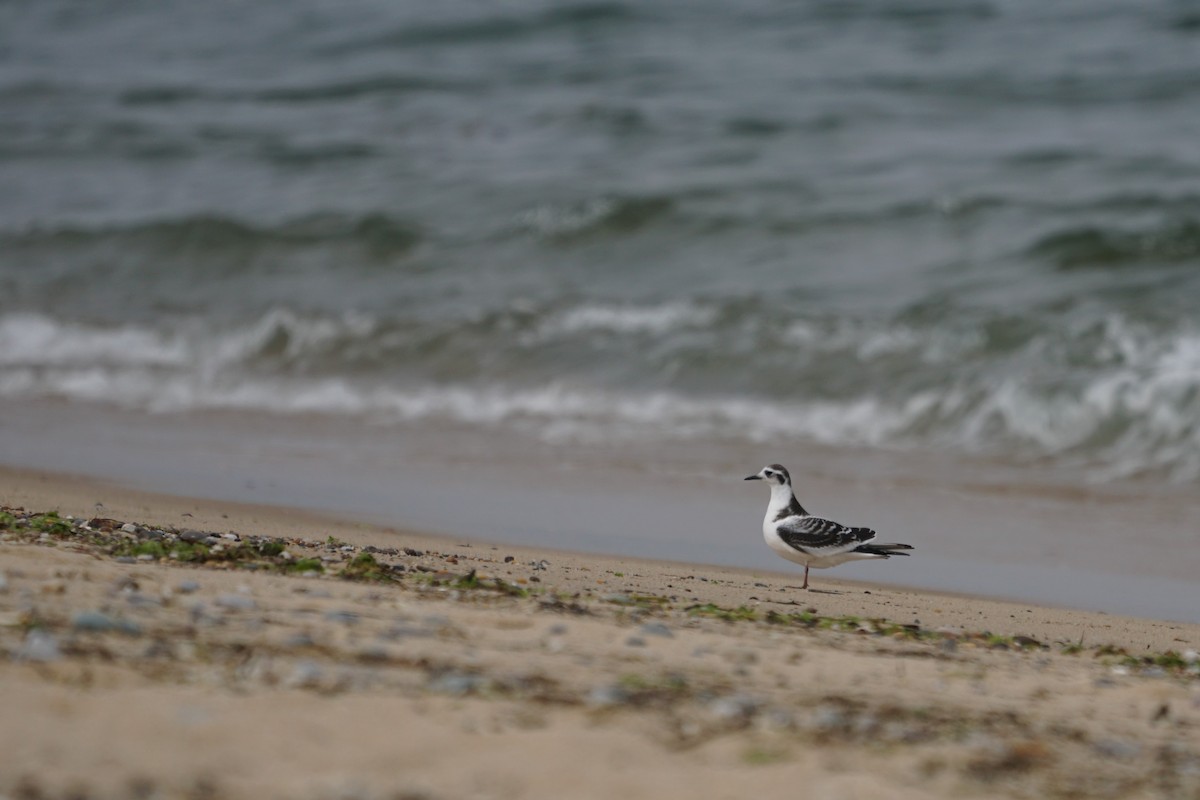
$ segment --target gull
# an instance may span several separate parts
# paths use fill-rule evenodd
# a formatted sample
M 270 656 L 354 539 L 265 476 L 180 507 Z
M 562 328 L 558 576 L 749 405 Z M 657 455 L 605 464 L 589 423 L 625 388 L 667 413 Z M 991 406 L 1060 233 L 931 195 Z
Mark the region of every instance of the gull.
M 772 464 L 744 480 L 764 480 L 770 485 L 771 494 L 763 524 L 764 540 L 775 552 L 787 560 L 805 565 L 803 589 L 808 590 L 809 568 L 829 568 L 851 560 L 868 559 L 886 559 L 893 555 L 910 555 L 901 551 L 914 549 L 911 545 L 897 543 L 885 544 L 875 543 L 876 531 L 863 527 L 848 527 L 834 521 L 810 515 L 798 502 L 792 489 L 790 474 L 781 464 Z

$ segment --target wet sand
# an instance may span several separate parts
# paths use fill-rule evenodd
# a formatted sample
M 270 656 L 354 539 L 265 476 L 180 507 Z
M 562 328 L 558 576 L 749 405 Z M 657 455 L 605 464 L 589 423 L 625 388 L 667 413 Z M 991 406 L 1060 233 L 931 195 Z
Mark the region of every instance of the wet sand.
M 452 426 L 382 426 L 339 424 L 323 418 L 277 418 L 238 413 L 148 415 L 98 407 L 0 402 L 0 465 L 85 474 L 151 491 L 335 514 L 340 518 L 431 531 L 513 545 L 715 564 L 762 571 L 790 570 L 762 544 L 758 526 L 766 500 L 762 487 L 740 479 L 765 463 L 782 460 L 791 468 L 801 500 L 816 513 L 879 530 L 884 538 L 916 545 L 919 558 L 845 564 L 833 576 L 1154 618 L 1199 622 L 1200 549 L 1191 546 L 1200 527 L 1200 502 L 1184 487 L 1156 484 L 1080 485 L 1068 475 L 940 456 L 814 448 L 786 453 L 731 443 L 655 445 L 596 443 L 579 448 L 529 438 Z
M 589 555 L 425 535 L 290 510 L 151 494 L 49 473 L 2 470 L 0 504 L 78 517 L 58 529 L 18 511 L 0 535 L 0 708 L 0 793 L 16 797 L 613 797 L 739 797 L 796 791 L 831 797 L 1194 797 L 1200 790 L 1200 626 L 1060 609 L 837 580 L 835 571 L 814 573 L 814 592 L 795 591 L 796 574 Z M 158 537 L 171 552 L 185 530 L 213 537 L 230 559 L 193 564 L 133 551 Z M 311 558 L 321 571 L 287 568 Z

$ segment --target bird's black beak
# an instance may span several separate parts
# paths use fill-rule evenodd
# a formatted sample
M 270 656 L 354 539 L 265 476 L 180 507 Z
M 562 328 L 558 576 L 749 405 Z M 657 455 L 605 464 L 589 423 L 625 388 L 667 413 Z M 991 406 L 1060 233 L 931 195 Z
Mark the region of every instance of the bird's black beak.
M 752 480 L 759 480 L 761 479 L 760 475 L 754 474 L 743 479 L 747 481 Z

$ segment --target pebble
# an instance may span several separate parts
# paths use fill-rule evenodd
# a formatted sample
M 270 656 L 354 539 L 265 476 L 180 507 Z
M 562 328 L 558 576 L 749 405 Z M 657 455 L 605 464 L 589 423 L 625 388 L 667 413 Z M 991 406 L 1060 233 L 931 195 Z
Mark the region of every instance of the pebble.
M 138 562 L 135 558 L 128 556 L 120 556 L 115 558 L 115 562 L 122 564 L 135 564 Z
M 256 601 L 252 598 L 236 594 L 224 594 L 217 597 L 214 603 L 216 606 L 230 610 L 240 611 L 247 610 L 254 610 L 257 606 Z
M 646 643 L 645 639 L 635 636 L 631 636 L 625 640 L 625 644 L 630 647 L 645 647 L 647 643 Z
M 117 632 L 132 636 L 139 636 L 143 633 L 141 627 L 135 622 L 128 620 L 118 619 L 97 611 L 84 611 L 76 614 L 72 620 L 72 627 L 77 631 L 100 632 Z
M 196 592 L 201 588 L 199 583 L 192 580 L 188 580 L 180 583 L 177 587 L 178 591 L 183 594 L 190 594 Z
M 128 522 L 121 525 L 121 530 L 126 533 L 136 533 L 137 527 L 134 523 Z
M 551 626 L 547 631 L 549 635 L 556 636 L 565 635 L 568 631 L 568 627 L 564 624 L 558 623 Z
M 621 705 L 628 702 L 630 697 L 628 692 L 621 687 L 612 685 L 594 687 L 588 694 L 586 701 L 589 706 L 596 707 L 607 707 Z
M 816 710 L 811 719 L 812 727 L 819 731 L 833 731 L 847 727 L 849 721 L 846 713 L 839 708 L 826 706 Z
M 547 570 L 551 563 L 547 560 L 543 559 L 536 562 L 531 562 L 531 564 L 535 570 L 542 571 Z
M 399 623 L 388 628 L 378 634 L 377 638 L 389 641 L 393 641 L 413 637 L 426 637 L 434 635 L 431 631 L 415 626 Z
M 305 632 L 296 632 L 287 637 L 282 643 L 284 647 L 293 648 L 302 648 L 311 646 L 315 643 L 311 635 Z
M 16 661 L 26 661 L 47 663 L 59 660 L 62 656 L 58 644 L 57 638 L 51 633 L 36 629 L 29 631 L 15 655 Z
M 308 660 L 302 660 L 296 663 L 291 674 L 285 682 L 288 686 L 296 688 L 310 688 L 318 685 L 323 675 L 321 667 L 315 662 Z
M 339 622 L 348 625 L 356 625 L 359 621 L 359 615 L 355 612 L 343 610 L 333 610 L 325 613 L 325 619 L 334 622 Z
M 411 557 L 421 557 L 425 554 L 421 551 L 410 547 L 404 547 L 403 552 L 407 555 Z
M 483 680 L 480 676 L 456 671 L 448 671 L 431 679 L 429 683 L 429 689 L 436 692 L 460 696 L 467 694 L 481 686 Z
M 656 622 L 651 622 L 641 626 L 640 630 L 643 635 L 656 636 L 667 638 L 673 638 L 674 634 L 668 626 L 662 623 Z
M 726 720 L 746 720 L 753 716 L 759 708 L 759 703 L 754 699 L 746 695 L 737 694 L 716 698 L 709 703 L 708 708 L 713 715 L 719 719 Z
M 1095 742 L 1092 747 L 1097 753 L 1106 758 L 1129 759 L 1138 757 L 1142 751 L 1141 745 L 1135 742 L 1116 739 L 1103 739 Z
M 189 543 L 196 543 L 203 542 L 208 538 L 209 538 L 207 533 L 190 529 L 182 531 L 179 535 L 179 539 L 184 542 Z

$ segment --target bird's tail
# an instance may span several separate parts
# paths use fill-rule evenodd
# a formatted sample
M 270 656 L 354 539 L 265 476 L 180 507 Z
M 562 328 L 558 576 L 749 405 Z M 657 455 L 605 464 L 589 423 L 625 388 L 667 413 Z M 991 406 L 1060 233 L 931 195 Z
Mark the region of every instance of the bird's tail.
M 906 544 L 896 543 L 886 543 L 882 544 L 872 543 L 868 543 L 855 548 L 855 552 L 859 552 L 872 555 L 876 555 L 886 558 L 893 555 L 908 556 L 909 553 L 900 551 L 915 549 L 911 546 Z

